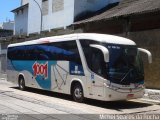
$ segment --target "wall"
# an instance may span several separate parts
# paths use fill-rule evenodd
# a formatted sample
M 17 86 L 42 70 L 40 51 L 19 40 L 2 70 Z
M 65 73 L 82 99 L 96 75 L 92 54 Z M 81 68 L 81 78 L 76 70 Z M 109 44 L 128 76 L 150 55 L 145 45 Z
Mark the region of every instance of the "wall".
M 74 18 L 79 14 L 84 12 L 85 11 L 91 11 L 93 12 L 98 10 L 102 8 L 111 3 L 113 3 L 119 1 L 119 0 L 80 0 L 48 0 L 48 5 L 45 5 L 43 7 L 48 6 L 48 9 L 45 9 L 48 11 L 44 11 L 42 10 L 44 14 L 43 13 L 42 24 L 42 31 L 50 31 L 51 29 L 60 28 L 65 28 L 70 25 L 74 22 Z M 37 4 L 34 0 L 29 0 L 29 5 L 28 28 L 28 34 L 35 33 L 40 33 L 41 29 L 41 13 L 39 8 Z M 40 6 L 42 8 L 42 0 L 36 0 Z M 47 12 L 48 12 L 47 15 L 46 12 Z
M 28 3 L 30 1 L 28 0 L 21 0 L 21 5 L 24 5 Z
M 23 9 L 23 13 L 22 11 L 19 11 L 17 15 L 15 12 L 15 29 L 14 27 L 15 31 L 14 29 L 14 35 L 24 35 L 22 34 L 26 35 L 28 30 L 28 7 L 26 7 Z
M 48 14 L 43 16 L 42 27 L 42 31 L 51 30 L 51 29 L 64 27 L 64 28 L 69 25 L 73 23 L 74 2 L 74 0 L 62 0 L 64 1 L 59 3 L 65 3 L 64 4 L 63 9 L 61 9 L 57 11 L 53 11 L 52 1 L 54 0 L 49 0 L 49 5 Z M 41 21 L 41 14 L 37 4 L 32 0 L 30 0 L 29 3 L 30 4 L 29 8 L 29 12 L 28 21 L 29 19 L 28 28 L 28 34 L 33 33 L 41 32 L 40 31 Z M 37 0 L 37 1 L 41 6 L 42 2 L 41 0 Z M 59 4 L 57 4 L 56 8 L 58 9 L 61 5 Z M 59 0 L 57 1 L 59 2 Z
M 74 21 L 75 16 L 76 16 L 85 11 L 91 11 L 93 12 L 98 10 L 102 8 L 111 3 L 118 2 L 119 0 L 80 0 L 48 0 L 48 7 L 49 7 L 43 16 L 42 23 L 42 31 L 46 31 L 57 28 L 65 28 L 73 23 Z M 29 20 L 28 27 L 28 34 L 35 33 L 40 33 L 41 27 L 41 14 L 40 10 L 38 6 L 34 0 L 29 0 L 29 11 L 28 22 Z M 42 0 L 36 0 L 40 6 L 42 9 Z M 48 10 L 48 14 L 46 14 L 46 13 Z M 53 4 L 53 1 L 55 3 Z M 59 10 L 54 10 L 57 9 Z
M 28 34 L 31 33 L 40 32 L 41 17 L 41 13 L 38 6 L 34 1 L 35 0 L 29 0 L 29 4 L 28 15 Z M 41 5 L 42 4 L 41 0 L 36 0 L 39 5 Z
M 160 36 L 160 29 L 153 29 L 155 30 L 150 30 L 135 32 L 131 32 L 128 34 L 128 38 L 132 39 L 133 40 L 137 43 L 138 47 L 144 48 L 149 50 L 152 54 L 153 58 L 153 62 L 152 64 L 148 64 L 147 57 L 145 56 L 143 57 L 144 62 L 145 74 L 145 83 L 147 88 L 153 88 L 160 89 L 160 38 L 159 40 Z
M 99 10 L 105 7 L 110 4 L 115 3 L 121 1 L 119 0 L 75 0 L 75 7 L 74 16 L 77 17 L 81 15 L 85 15 L 87 11 L 88 12 L 94 12 Z
M 12 21 L 7 21 L 9 22 L 4 22 L 2 26 L 4 28 L 2 29 L 9 30 L 14 30 L 14 22 Z
M 14 35 L 13 34 L 13 30 L 8 30 L 0 29 L 0 39 L 6 37 Z

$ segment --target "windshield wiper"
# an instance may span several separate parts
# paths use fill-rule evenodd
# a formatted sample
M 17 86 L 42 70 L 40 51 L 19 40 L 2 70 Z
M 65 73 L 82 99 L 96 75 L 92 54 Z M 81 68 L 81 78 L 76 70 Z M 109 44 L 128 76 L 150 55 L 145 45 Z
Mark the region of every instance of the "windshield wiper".
M 130 69 L 121 80 L 120 82 L 122 82 L 128 75 L 133 69 Z

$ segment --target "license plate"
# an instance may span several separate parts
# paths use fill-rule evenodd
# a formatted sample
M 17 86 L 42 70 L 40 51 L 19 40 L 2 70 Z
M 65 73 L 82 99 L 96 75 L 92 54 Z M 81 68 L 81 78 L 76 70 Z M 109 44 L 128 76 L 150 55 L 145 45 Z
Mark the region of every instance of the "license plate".
M 134 98 L 134 94 L 128 94 L 127 97 L 127 99 L 133 99 Z

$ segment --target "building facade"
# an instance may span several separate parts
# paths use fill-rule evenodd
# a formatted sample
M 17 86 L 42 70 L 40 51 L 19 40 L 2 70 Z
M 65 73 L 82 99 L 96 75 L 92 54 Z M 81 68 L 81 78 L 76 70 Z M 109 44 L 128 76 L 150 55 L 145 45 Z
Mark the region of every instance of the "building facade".
M 9 21 L 11 20 L 4 22 L 3 21 L 2 28 L 2 29 L 9 30 L 14 30 L 14 21 Z
M 39 33 L 42 31 L 49 31 L 53 29 L 62 28 L 66 29 L 65 28 L 73 23 L 78 19 L 83 17 L 87 13 L 93 13 L 105 7 L 110 4 L 115 3 L 121 1 L 119 0 L 72 0 L 22 0 L 22 6 L 12 11 L 13 12 L 15 13 L 15 35 L 22 34 L 26 34 Z M 27 6 L 28 4 L 28 8 Z
M 21 0 L 21 6 L 22 6 L 29 3 L 29 0 Z
M 15 18 L 14 17 L 15 22 L 14 31 L 14 35 L 27 35 L 28 33 L 28 4 L 24 4 L 26 5 L 23 5 L 20 7 L 16 9 L 12 10 L 12 12 L 16 15 L 14 16 Z
M 0 29 L 3 29 L 2 25 L 4 24 L 2 23 L 0 23 Z

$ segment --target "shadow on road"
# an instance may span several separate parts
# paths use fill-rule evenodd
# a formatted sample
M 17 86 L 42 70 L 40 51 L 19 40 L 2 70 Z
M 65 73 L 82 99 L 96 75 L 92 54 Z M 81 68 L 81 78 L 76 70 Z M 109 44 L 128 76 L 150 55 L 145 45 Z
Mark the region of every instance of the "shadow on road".
M 152 106 L 152 104 L 146 103 L 137 102 L 129 101 L 112 101 L 106 102 L 95 100 L 89 99 L 85 99 L 84 103 L 83 104 L 91 105 L 94 106 L 103 108 L 112 109 L 120 111 L 124 109 L 130 109 L 141 108 L 149 106 Z M 69 95 L 58 93 L 48 91 L 32 88 L 28 88 L 24 91 L 29 92 L 30 92 L 42 95 L 53 97 L 61 99 L 64 99 L 69 101 L 73 101 L 72 97 Z M 17 89 L 19 90 L 19 88 L 17 87 L 12 87 L 10 88 Z
M 109 109 L 113 109 L 119 111 L 123 110 L 124 109 L 130 109 L 141 108 L 151 106 L 151 104 L 138 102 L 128 101 L 110 101 L 104 102 L 95 100 L 91 101 L 93 100 L 88 100 L 84 103 L 91 105 L 94 105 L 95 106 Z

